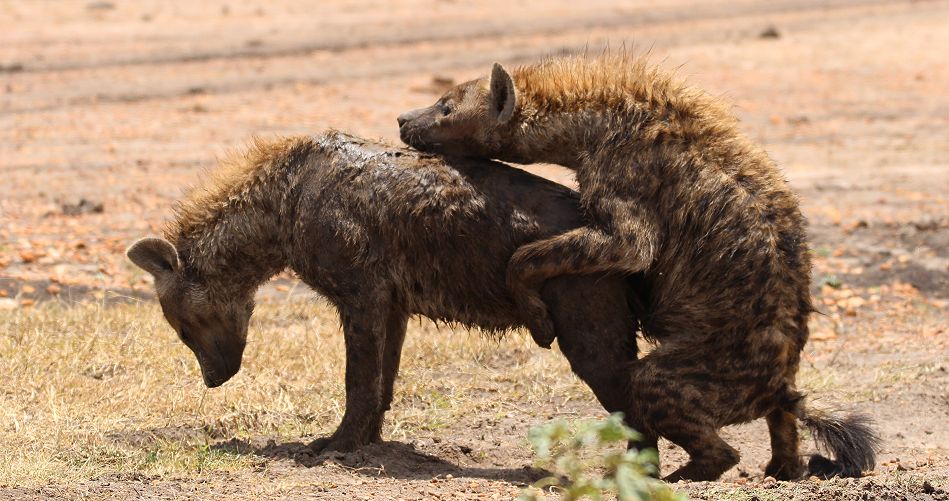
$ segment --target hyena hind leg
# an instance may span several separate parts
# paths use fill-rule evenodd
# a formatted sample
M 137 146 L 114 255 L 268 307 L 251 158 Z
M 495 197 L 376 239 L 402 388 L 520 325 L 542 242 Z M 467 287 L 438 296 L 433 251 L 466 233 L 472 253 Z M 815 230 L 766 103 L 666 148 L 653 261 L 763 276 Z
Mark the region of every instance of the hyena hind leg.
M 718 382 L 708 380 L 711 376 L 700 373 L 690 374 L 686 368 L 692 367 L 697 354 L 707 355 L 701 346 L 668 344 L 662 345 L 632 365 L 630 372 L 632 396 L 637 405 L 631 416 L 642 420 L 642 429 L 669 440 L 684 449 L 689 455 L 689 462 L 664 478 L 672 483 L 679 480 L 715 480 L 723 473 L 738 463 L 740 454 L 719 436 L 722 385 Z
M 797 424 L 797 418 L 791 413 L 777 408 L 766 416 L 770 436 L 772 456 L 765 470 L 765 474 L 779 480 L 793 480 L 801 478 L 805 472 L 805 466 L 799 454 L 799 442 Z
M 691 459 L 685 464 L 663 479 L 668 482 L 675 482 L 679 480 L 704 481 L 712 481 L 717 479 L 726 471 L 738 464 L 740 457 L 738 451 L 725 442 L 713 428 L 699 427 L 689 427 L 662 434 L 674 443 L 682 447 L 689 455 Z

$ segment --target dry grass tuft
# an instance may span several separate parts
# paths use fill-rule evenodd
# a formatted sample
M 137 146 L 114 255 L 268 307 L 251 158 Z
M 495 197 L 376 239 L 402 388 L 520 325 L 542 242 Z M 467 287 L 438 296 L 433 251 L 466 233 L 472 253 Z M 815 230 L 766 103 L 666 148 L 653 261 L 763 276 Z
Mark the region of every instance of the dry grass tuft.
M 228 439 L 266 436 L 275 440 L 299 441 L 333 431 L 344 410 L 343 386 L 344 356 L 342 337 L 334 310 L 321 302 L 295 301 L 278 304 L 261 304 L 255 314 L 241 372 L 221 388 L 209 390 L 203 386 L 195 359 L 165 323 L 154 303 L 105 306 L 90 304 L 67 307 L 51 304 L 32 309 L 0 312 L 0 377 L 5 382 L 0 396 L 0 438 L 5 447 L 0 459 L 0 486 L 32 486 L 50 483 L 67 484 L 107 474 L 192 475 L 249 468 L 260 458 L 211 447 Z M 393 410 L 389 414 L 385 435 L 397 441 L 438 430 L 465 415 L 502 416 L 514 407 L 522 414 L 574 399 L 592 399 L 588 391 L 570 372 L 565 360 L 557 353 L 536 349 L 524 333 L 511 334 L 499 342 L 465 330 L 436 326 L 424 319 L 410 324 Z

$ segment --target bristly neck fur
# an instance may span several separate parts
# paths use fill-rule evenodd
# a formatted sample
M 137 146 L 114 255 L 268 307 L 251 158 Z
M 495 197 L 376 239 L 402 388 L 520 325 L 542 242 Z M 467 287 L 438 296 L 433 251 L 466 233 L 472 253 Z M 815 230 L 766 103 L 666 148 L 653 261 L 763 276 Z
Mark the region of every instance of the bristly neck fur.
M 211 175 L 212 179 L 204 187 L 199 188 L 177 207 L 177 218 L 166 231 L 167 237 L 177 248 L 183 265 L 192 278 L 207 284 L 210 289 L 222 294 L 244 295 L 253 292 L 259 285 L 288 266 L 288 247 L 293 225 L 298 179 L 312 145 L 307 139 L 272 143 L 258 142 L 250 152 L 241 158 L 232 158 Z
M 604 151 L 646 152 L 672 154 L 687 149 L 694 149 L 710 142 L 735 137 L 736 131 L 731 122 L 724 122 L 719 118 L 709 120 L 691 110 L 655 106 L 649 103 L 635 103 L 620 109 L 604 109 L 596 105 L 586 106 L 580 103 L 573 110 L 526 111 L 515 141 L 519 156 L 530 162 L 555 163 L 574 170 L 581 169 L 587 161 Z
M 703 147 L 711 141 L 720 144 L 736 137 L 738 133 L 735 119 L 722 101 L 675 80 L 644 59 L 621 52 L 590 59 L 580 57 L 556 59 L 516 70 L 514 74 L 519 109 L 513 149 L 521 159 L 515 161 L 556 163 L 572 169 L 582 168 L 584 162 L 602 152 L 662 150 L 664 154 Z

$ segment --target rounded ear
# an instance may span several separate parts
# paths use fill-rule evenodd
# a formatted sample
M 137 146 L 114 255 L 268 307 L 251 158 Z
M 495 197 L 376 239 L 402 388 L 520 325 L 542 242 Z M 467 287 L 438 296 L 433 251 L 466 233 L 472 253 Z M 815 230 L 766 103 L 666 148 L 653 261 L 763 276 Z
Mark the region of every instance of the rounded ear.
M 511 119 L 515 108 L 517 99 L 515 87 L 511 76 L 498 62 L 493 65 L 490 81 L 490 111 L 493 117 L 500 123 L 505 123 Z
M 130 246 L 126 252 L 127 257 L 136 265 L 153 275 L 156 279 L 165 277 L 177 270 L 179 266 L 179 257 L 176 249 L 170 242 L 162 238 L 154 237 L 147 237 L 139 240 Z

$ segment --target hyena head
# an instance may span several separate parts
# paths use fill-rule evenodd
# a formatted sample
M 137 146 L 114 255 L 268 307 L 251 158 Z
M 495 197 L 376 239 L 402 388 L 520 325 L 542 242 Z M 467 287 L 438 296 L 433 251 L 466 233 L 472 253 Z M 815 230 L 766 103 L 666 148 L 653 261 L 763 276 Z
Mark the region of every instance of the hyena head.
M 450 155 L 518 161 L 516 149 L 511 145 L 515 130 L 514 118 L 517 106 L 517 95 L 512 77 L 501 65 L 496 63 L 489 78 L 476 79 L 459 85 L 451 89 L 431 106 L 410 111 L 399 116 L 400 136 L 403 142 L 419 150 Z
M 220 386 L 238 372 L 246 342 L 248 322 L 253 310 L 252 292 L 245 297 L 232 297 L 226 293 L 217 293 L 183 266 L 175 247 L 167 240 L 153 237 L 140 239 L 127 250 L 127 255 L 133 263 L 153 275 L 157 294 L 166 320 L 174 328 L 182 342 L 193 352 L 199 363 L 205 384 L 209 387 Z

